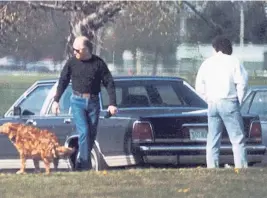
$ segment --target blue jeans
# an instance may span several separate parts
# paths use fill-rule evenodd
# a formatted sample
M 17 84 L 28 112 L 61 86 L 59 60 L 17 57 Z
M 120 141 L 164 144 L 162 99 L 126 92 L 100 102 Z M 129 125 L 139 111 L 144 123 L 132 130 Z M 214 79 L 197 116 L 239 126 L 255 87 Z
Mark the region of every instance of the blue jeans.
M 221 136 L 223 129 L 223 123 L 226 128 L 230 141 L 232 145 L 232 149 L 234 157 L 234 163 L 236 168 L 245 168 L 248 166 L 247 161 L 247 155 L 245 145 L 245 139 L 244 130 L 243 119 L 240 112 L 240 107 L 239 103 L 237 99 L 222 99 L 215 102 L 208 102 L 208 134 L 207 139 L 206 154 L 207 168 L 214 168 L 219 167 L 219 155 L 221 140 Z
M 97 127 L 99 118 L 100 109 L 99 98 L 90 99 L 84 98 L 74 95 L 72 95 L 70 100 L 71 102 L 71 106 L 73 117 L 76 127 L 76 129 L 79 134 L 78 145 L 79 143 L 79 148 L 77 156 L 76 165 L 79 165 L 78 169 L 82 169 L 86 170 L 92 168 L 91 158 L 89 154 L 92 154 L 89 152 L 91 152 L 95 139 L 97 131 Z

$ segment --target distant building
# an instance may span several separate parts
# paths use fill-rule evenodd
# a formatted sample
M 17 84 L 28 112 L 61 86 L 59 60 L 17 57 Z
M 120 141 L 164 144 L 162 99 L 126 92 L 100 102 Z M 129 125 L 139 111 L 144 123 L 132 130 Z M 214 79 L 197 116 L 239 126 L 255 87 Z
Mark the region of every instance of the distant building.
M 264 55 L 267 51 L 267 45 L 265 45 L 245 44 L 243 49 L 240 48 L 239 44 L 234 44 L 233 47 L 233 55 L 237 57 L 242 61 L 243 61 L 244 66 L 249 70 L 261 70 L 263 69 L 264 59 Z M 192 62 L 193 60 L 197 64 L 196 67 L 200 66 L 199 64 L 204 60 L 210 56 L 212 55 L 212 51 L 213 49 L 211 45 L 212 44 L 182 44 L 177 47 L 177 49 L 176 56 L 177 60 L 183 63 L 187 60 Z

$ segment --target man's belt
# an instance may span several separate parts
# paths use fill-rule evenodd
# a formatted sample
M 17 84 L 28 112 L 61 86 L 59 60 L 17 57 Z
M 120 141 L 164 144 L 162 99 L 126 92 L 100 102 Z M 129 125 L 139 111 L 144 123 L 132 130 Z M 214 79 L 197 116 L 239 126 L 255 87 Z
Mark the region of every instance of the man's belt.
M 95 94 L 85 93 L 81 93 L 77 91 L 73 91 L 73 94 L 80 97 L 85 98 L 89 98 L 87 99 L 93 98 L 91 99 L 96 98 L 99 96 Z

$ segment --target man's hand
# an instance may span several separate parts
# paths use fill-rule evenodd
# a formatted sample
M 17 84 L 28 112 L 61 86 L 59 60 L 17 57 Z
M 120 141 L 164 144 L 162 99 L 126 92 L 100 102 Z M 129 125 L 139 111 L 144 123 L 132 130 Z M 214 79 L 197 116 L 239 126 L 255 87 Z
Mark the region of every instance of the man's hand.
M 107 111 L 109 111 L 111 115 L 115 115 L 118 111 L 117 107 L 112 105 L 109 105 Z
M 60 109 L 59 104 L 58 102 L 54 101 L 52 105 L 52 113 L 55 113 L 53 114 L 58 115 L 60 113 Z

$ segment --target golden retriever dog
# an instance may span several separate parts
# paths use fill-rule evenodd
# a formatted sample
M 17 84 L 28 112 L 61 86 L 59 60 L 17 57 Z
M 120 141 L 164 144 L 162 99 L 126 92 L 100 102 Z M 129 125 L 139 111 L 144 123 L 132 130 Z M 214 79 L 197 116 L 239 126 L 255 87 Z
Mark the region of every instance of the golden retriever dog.
M 74 148 L 68 148 L 60 145 L 58 140 L 56 136 L 51 132 L 47 130 L 41 130 L 36 127 L 31 126 L 17 123 L 8 122 L 0 126 L 0 133 L 7 135 L 10 140 L 19 152 L 21 163 L 21 167 L 17 174 L 21 174 L 25 173 L 26 163 L 26 159 L 33 159 L 34 164 L 35 168 L 35 171 L 39 171 L 39 160 L 43 160 L 45 166 L 46 174 L 50 174 L 50 163 L 53 162 L 56 170 L 57 168 L 59 158 L 66 157 L 70 156 L 75 151 Z

